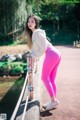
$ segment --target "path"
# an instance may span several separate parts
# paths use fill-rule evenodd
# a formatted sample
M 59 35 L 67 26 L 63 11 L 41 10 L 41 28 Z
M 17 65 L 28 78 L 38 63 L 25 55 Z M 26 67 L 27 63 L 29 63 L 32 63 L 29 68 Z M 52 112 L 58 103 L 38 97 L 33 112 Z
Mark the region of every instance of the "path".
M 45 112 L 41 112 L 41 120 L 80 120 L 80 49 L 76 48 L 68 47 L 69 46 L 64 47 L 58 46 L 57 48 L 59 49 L 62 55 L 62 58 L 60 66 L 58 72 L 57 78 L 58 92 L 57 96 L 60 101 L 60 104 L 57 109 L 53 110 L 52 110 L 49 112 L 43 111 Z M 49 96 L 44 86 L 43 82 L 41 82 L 41 97 L 40 101 L 41 105 L 49 101 Z

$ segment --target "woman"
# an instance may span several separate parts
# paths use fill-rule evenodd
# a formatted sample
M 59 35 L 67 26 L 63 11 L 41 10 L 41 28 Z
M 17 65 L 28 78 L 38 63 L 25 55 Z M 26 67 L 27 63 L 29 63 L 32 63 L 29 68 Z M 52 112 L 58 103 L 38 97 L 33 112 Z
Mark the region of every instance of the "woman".
M 45 31 L 39 28 L 39 21 L 37 16 L 33 15 L 29 16 L 27 19 L 26 26 L 26 30 L 28 39 L 27 44 L 28 42 L 28 46 L 30 50 L 30 54 L 33 58 L 34 59 L 38 57 L 38 58 L 44 54 L 45 52 L 45 54 L 42 70 L 42 74 L 41 78 L 43 81 L 47 89 L 47 90 L 49 93 L 51 100 L 51 101 L 44 105 L 42 106 L 45 107 L 46 110 L 50 110 L 54 108 L 58 105 L 59 102 L 56 97 L 56 91 L 57 91 L 55 79 L 56 79 L 57 69 L 59 65 L 61 58 L 59 51 L 55 48 L 54 48 L 50 42 L 46 39 L 46 35 Z

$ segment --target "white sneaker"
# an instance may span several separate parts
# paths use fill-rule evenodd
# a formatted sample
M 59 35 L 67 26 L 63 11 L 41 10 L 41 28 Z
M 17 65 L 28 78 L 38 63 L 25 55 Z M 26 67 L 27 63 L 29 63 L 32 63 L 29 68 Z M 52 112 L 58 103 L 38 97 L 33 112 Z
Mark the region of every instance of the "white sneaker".
M 42 108 L 46 108 L 49 104 L 53 103 L 50 101 L 42 106 L 44 107 Z M 59 104 L 60 103 L 59 100 L 54 101 L 57 102 Z
M 59 103 L 58 99 L 57 101 L 51 102 L 48 103 L 45 109 L 48 110 L 50 110 L 56 108 Z
M 46 108 L 51 102 L 50 100 L 49 102 L 43 105 L 43 108 Z

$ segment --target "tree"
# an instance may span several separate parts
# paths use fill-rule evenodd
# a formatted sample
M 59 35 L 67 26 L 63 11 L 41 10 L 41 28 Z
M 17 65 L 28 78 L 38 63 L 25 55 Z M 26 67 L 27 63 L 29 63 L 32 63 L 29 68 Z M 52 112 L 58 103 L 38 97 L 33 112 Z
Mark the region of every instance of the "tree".
M 77 38 L 80 39 L 80 3 L 76 4 L 75 5 L 75 6 L 73 10 L 75 17 L 77 21 L 76 24 L 77 22 Z
M 71 4 L 60 4 L 56 2 L 55 1 L 55 0 L 52 1 L 54 2 L 49 2 L 52 0 L 48 1 L 46 1 L 48 2 L 41 5 L 41 6 L 39 15 L 43 18 L 41 19 L 45 19 L 53 21 L 53 25 L 54 27 L 57 23 L 57 28 L 58 32 L 60 28 L 59 26 L 59 22 L 62 21 L 63 21 L 63 25 L 65 28 L 65 21 L 69 20 L 71 17 L 71 20 L 74 16 L 72 12 L 73 8 L 74 8 L 74 4 L 73 3 Z
M 0 0 L 0 34 L 4 36 L 9 35 L 7 34 L 18 29 L 22 26 L 23 26 L 25 22 L 27 17 L 26 4 L 26 0 L 14 0 L 16 1 L 12 0 L 1 0 L 3 1 Z

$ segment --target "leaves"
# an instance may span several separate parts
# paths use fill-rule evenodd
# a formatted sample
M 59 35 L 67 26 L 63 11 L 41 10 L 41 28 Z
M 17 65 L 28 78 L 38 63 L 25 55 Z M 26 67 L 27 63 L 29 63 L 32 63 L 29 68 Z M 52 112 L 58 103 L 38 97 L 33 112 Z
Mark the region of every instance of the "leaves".
M 24 73 L 27 67 L 26 63 L 18 62 L 0 62 L 0 76 L 7 75 L 19 75 Z

